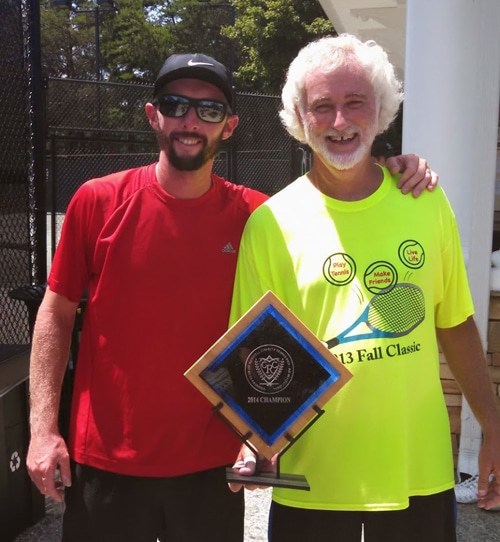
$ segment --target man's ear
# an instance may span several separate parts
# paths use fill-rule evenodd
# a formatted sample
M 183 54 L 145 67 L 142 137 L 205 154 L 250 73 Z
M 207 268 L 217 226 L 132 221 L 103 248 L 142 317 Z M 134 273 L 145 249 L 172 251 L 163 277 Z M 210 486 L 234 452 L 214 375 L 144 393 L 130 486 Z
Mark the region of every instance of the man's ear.
M 145 104 L 145 112 L 148 119 L 149 123 L 154 130 L 158 130 L 158 111 L 156 107 L 151 103 L 149 103 L 149 102 Z
M 231 137 L 231 136 L 239 123 L 239 117 L 236 115 L 232 115 L 227 118 L 222 134 L 222 140 L 225 140 Z

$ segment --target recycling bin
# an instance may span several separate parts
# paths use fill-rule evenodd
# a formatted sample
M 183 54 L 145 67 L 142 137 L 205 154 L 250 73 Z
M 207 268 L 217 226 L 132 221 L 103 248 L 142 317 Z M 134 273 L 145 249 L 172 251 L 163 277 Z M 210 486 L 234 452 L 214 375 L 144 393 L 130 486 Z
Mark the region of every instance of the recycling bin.
M 61 434 L 65 439 L 68 437 L 70 413 L 72 396 L 73 383 L 78 353 L 80 335 L 83 324 L 84 313 L 87 301 L 86 295 L 84 295 L 81 300 L 77 308 L 75 318 L 75 323 L 72 332 L 70 352 L 67 369 L 64 375 L 61 392 L 59 418 L 59 427 Z M 32 332 L 39 307 L 43 299 L 47 284 L 24 286 L 13 290 L 9 292 L 9 297 L 23 302 L 27 308 L 30 331 Z
M 30 349 L 29 345 L 10 345 L 0 344 L 0 530 L 2 542 L 11 542 L 25 529 L 43 518 L 45 511 L 45 499 L 33 485 L 28 474 L 25 461 L 29 442 L 28 402 L 27 383 L 29 372 L 29 359 Z

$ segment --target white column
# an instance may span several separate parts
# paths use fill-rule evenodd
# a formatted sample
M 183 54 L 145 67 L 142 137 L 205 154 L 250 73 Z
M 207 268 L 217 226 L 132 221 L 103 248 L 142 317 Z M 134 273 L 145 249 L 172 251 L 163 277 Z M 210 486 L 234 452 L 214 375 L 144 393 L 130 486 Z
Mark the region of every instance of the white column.
M 427 158 L 433 169 L 439 173 L 440 181 L 448 196 L 457 216 L 481 338 L 486 347 L 488 315 L 490 259 L 493 222 L 500 69 L 500 0 L 407 0 L 405 87 L 403 142 L 404 152 L 415 152 Z M 477 454 L 481 441 L 481 430 L 464 399 L 462 410 L 462 424 L 459 463 L 459 470 L 473 474 L 477 471 Z M 432 220 L 431 216 L 421 220 Z

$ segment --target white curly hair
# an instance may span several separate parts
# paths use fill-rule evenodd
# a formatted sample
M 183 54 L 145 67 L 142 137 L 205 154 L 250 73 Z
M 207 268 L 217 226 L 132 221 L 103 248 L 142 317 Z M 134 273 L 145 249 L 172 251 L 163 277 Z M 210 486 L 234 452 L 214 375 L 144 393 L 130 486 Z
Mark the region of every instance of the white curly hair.
M 305 80 L 309 74 L 318 69 L 325 73 L 329 73 L 354 59 L 364 67 L 373 87 L 380 108 L 378 122 L 378 134 L 385 132 L 396 116 L 400 105 L 403 99 L 402 84 L 396 77 L 394 67 L 389 61 L 387 53 L 377 44 L 372 40 L 363 42 L 351 34 L 342 34 L 336 37 L 330 36 L 321 38 L 303 47 L 290 65 L 282 92 L 282 104 L 283 108 L 280 112 L 281 121 L 289 133 L 300 142 L 308 143 L 299 114 L 303 118 L 305 114 L 304 93 Z

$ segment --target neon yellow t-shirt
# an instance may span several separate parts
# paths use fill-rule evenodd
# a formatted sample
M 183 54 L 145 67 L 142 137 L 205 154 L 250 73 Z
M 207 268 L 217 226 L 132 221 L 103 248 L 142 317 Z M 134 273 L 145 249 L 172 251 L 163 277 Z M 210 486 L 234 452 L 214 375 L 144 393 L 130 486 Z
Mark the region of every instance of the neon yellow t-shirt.
M 231 318 L 233 323 L 268 290 L 272 290 L 322 341 L 339 336 L 339 344 L 331 349 L 353 374 L 353 378 L 325 405 L 325 413 L 281 457 L 281 472 L 305 474 L 311 487 L 311 492 L 274 488 L 273 500 L 288 506 L 329 510 L 393 510 L 407 508 L 409 496 L 433 494 L 453 487 L 454 480 L 449 420 L 440 382 L 436 327 L 452 327 L 465 321 L 473 311 L 455 218 L 441 187 L 416 199 L 402 194 L 385 168 L 384 181 L 376 192 L 364 200 L 353 202 L 338 201 L 323 195 L 303 176 L 255 210 L 247 223 L 240 248 Z M 363 313 L 371 301 L 385 317 L 370 324 L 383 331 L 376 337 L 366 322 L 343 334 Z M 378 307 L 381 302 L 391 309 Z

